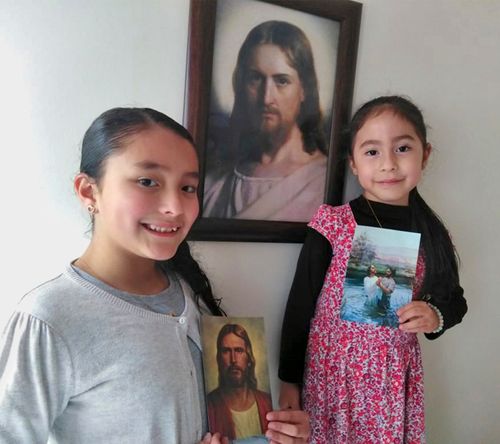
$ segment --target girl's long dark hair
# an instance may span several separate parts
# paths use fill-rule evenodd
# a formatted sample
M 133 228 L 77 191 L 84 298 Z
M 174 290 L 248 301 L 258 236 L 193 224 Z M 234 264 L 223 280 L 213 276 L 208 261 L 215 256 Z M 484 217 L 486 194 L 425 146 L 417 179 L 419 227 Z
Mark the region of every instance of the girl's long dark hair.
M 459 258 L 448 231 L 440 218 L 428 205 L 421 196 L 416 187 L 410 192 L 409 204 L 413 229 L 421 234 L 421 246 L 425 257 L 426 271 L 423 284 L 420 293 L 421 298 L 428 293 L 432 294 L 433 299 L 437 302 L 446 302 L 449 298 L 452 290 L 459 282 L 458 274 Z M 416 105 L 406 98 L 399 96 L 384 96 L 373 99 L 365 104 L 354 114 L 349 127 L 343 136 L 343 147 L 346 155 L 351 157 L 354 140 L 357 133 L 368 119 L 385 111 L 390 111 L 408 122 L 413 126 L 425 149 L 428 143 L 426 127 L 422 113 Z
M 199 299 L 201 299 L 213 315 L 222 316 L 227 315 L 220 307 L 221 300 L 214 297 L 210 282 L 204 271 L 200 267 L 199 263 L 195 260 L 191 254 L 189 244 L 184 240 L 179 246 L 174 257 L 167 261 L 162 261 L 160 265 L 178 273 L 190 286 L 194 293 L 196 301 L 199 306 Z
M 98 183 L 102 178 L 105 172 L 105 161 L 112 154 L 123 147 L 130 137 L 143 131 L 152 128 L 157 125 L 173 132 L 189 142 L 194 146 L 193 140 L 189 132 L 182 126 L 166 115 L 150 108 L 113 108 L 100 115 L 91 125 L 85 133 L 82 144 L 80 171 L 92 178 Z M 196 302 L 200 305 L 199 300 L 203 301 L 213 315 L 225 315 L 220 306 L 220 301 L 214 297 L 210 283 L 207 277 L 191 254 L 188 243 L 184 240 L 179 246 L 173 258 L 157 263 L 161 268 L 175 271 L 189 284 L 195 294 Z
M 459 257 L 450 237 L 449 233 L 439 216 L 432 210 L 421 196 L 415 187 L 410 193 L 409 203 L 412 223 L 414 224 L 414 229 L 421 234 L 421 246 L 424 252 L 425 257 L 426 271 L 424 281 L 421 289 L 420 296 L 430 293 L 437 302 L 447 302 L 451 295 L 451 291 L 459 282 L 458 270 L 459 262 Z

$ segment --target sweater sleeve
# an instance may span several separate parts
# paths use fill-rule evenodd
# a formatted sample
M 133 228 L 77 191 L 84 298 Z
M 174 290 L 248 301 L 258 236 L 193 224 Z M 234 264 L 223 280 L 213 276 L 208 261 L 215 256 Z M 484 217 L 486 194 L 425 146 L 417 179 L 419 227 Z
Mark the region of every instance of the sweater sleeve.
M 301 384 L 303 379 L 305 356 L 311 319 L 314 315 L 316 302 L 324 282 L 326 272 L 331 261 L 332 249 L 329 241 L 315 230 L 308 228 L 306 238 L 299 257 L 295 274 L 285 311 L 282 329 L 279 369 L 278 375 L 281 380 L 287 382 Z
M 0 343 L 0 425 L 0 442 L 7 444 L 22 443 L 46 443 L 55 419 L 64 409 L 68 401 L 69 388 L 72 380 L 71 361 L 67 348 L 63 341 L 48 325 L 26 313 L 14 313 L 4 331 Z
M 445 294 L 439 294 L 440 290 L 443 293 L 443 289 L 438 288 L 430 294 L 428 302 L 438 308 L 442 315 L 444 323 L 443 328 L 439 333 L 433 333 L 425 334 L 426 337 L 431 340 L 435 339 L 442 335 L 446 330 L 461 322 L 468 309 L 466 300 L 463 295 L 464 293 L 463 288 L 457 283 L 456 285 L 446 298 Z M 436 297 L 438 295 L 441 297 Z

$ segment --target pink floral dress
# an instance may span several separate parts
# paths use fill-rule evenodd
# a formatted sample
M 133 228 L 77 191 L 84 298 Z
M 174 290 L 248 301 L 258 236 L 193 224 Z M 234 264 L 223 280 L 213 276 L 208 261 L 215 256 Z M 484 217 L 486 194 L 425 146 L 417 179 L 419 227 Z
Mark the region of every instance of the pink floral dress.
M 350 205 L 336 207 L 322 205 L 309 225 L 329 240 L 333 249 L 333 256 L 327 272 L 322 290 L 317 302 L 315 315 L 311 322 L 307 353 L 304 392 L 304 405 L 311 418 L 312 431 L 311 444 L 367 444 L 374 443 L 408 444 L 425 443 L 424 423 L 423 371 L 420 349 L 416 334 L 405 333 L 394 328 L 341 320 L 340 313 L 344 280 L 356 224 Z M 414 297 L 422 283 L 424 268 L 423 259 L 419 257 L 414 288 Z

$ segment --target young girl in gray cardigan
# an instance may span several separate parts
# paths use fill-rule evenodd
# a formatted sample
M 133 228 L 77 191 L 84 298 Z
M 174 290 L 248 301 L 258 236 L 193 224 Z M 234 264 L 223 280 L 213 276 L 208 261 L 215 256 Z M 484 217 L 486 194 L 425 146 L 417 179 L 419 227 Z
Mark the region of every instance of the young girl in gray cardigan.
M 198 160 L 191 136 L 184 128 L 162 113 L 146 108 L 115 108 L 104 113 L 94 121 L 84 136 L 80 169 L 74 181 L 76 194 L 89 213 L 92 223 L 92 238 L 87 249 L 58 276 L 26 294 L 9 321 L 0 342 L 0 443 L 54 443 L 174 443 L 187 444 L 228 442 L 218 433 L 207 433 L 198 320 L 202 312 L 224 315 L 213 295 L 207 278 L 191 255 L 185 239 L 198 214 Z M 305 442 L 309 433 L 308 416 L 300 410 L 268 413 L 269 427 L 266 434 L 273 442 Z

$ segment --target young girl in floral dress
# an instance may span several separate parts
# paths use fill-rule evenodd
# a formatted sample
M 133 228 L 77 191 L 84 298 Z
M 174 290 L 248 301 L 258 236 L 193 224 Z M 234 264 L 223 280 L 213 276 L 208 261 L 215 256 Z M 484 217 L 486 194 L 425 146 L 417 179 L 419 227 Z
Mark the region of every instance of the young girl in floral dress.
M 283 381 L 280 399 L 281 408 L 298 408 L 302 403 L 311 416 L 312 444 L 425 443 L 423 372 L 420 349 L 416 333 L 424 333 L 430 339 L 435 339 L 447 329 L 460 322 L 468 309 L 459 283 L 457 257 L 449 235 L 443 224 L 418 193 L 417 188 L 432 149 L 426 138 L 426 127 L 420 110 L 407 99 L 397 96 L 375 98 L 360 108 L 352 119 L 347 146 L 350 167 L 363 189 L 362 196 L 338 208 L 322 204 L 310 223 L 287 305 L 283 326 L 279 377 Z M 412 302 L 398 309 L 399 328 L 388 327 L 342 320 L 339 315 L 343 294 L 343 285 L 355 229 L 358 224 L 421 233 L 420 252 L 417 263 Z

